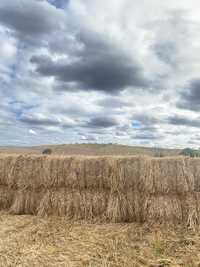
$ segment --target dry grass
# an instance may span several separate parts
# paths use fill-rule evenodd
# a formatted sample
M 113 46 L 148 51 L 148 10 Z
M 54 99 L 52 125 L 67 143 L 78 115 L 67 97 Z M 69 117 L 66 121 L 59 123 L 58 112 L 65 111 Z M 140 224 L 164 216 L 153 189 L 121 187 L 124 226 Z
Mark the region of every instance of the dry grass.
M 195 232 L 180 228 L 172 229 L 166 228 L 142 226 L 138 224 L 91 224 L 84 222 L 68 221 L 64 218 L 60 217 L 56 217 L 42 218 L 28 215 L 18 216 L 9 215 L 6 213 L 0 213 L 0 266 L 5 267 L 12 266 L 31 267 L 35 266 L 64 267 L 126 267 L 165 267 L 169 266 L 178 267 L 198 267 L 200 263 L 200 236 L 199 231 Z

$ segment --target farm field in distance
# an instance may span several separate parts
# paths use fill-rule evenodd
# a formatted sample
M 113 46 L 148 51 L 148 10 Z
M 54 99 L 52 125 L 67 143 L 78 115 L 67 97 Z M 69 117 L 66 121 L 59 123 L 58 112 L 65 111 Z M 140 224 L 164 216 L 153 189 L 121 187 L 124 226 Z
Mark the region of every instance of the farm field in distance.
M 162 148 L 144 147 L 130 146 L 126 145 L 110 144 L 64 144 L 60 145 L 48 145 L 28 147 L 23 147 L 5 146 L 7 147 L 0 146 L 0 153 L 15 154 L 41 154 L 46 148 L 50 148 L 52 150 L 52 154 L 63 155 L 84 155 L 89 156 L 96 155 L 94 156 L 109 155 L 146 155 L 153 156 L 160 152 L 164 156 L 175 156 L 179 154 L 181 150 L 179 149 L 168 149 Z

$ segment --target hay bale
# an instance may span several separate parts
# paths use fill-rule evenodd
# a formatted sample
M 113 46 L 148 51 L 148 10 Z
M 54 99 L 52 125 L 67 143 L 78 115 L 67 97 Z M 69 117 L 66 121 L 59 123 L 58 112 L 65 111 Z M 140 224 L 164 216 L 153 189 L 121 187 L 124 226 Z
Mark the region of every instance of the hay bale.
M 144 157 L 133 157 L 129 158 L 121 158 L 113 159 L 112 169 L 111 180 L 111 188 L 114 192 L 117 190 L 121 192 L 125 191 L 131 188 L 138 191 L 151 194 L 156 193 L 177 193 L 177 194 L 181 193 L 190 192 L 194 190 L 194 178 L 190 171 L 186 166 L 183 158 L 165 158 L 159 159 Z
M 70 175 L 66 181 L 66 186 L 71 188 L 73 189 L 77 188 L 82 189 L 97 189 L 101 190 L 103 189 L 110 188 L 110 178 L 111 168 L 109 158 L 97 158 L 93 157 L 95 158 L 74 158 L 72 162 Z
M 111 187 L 112 191 L 118 190 L 123 191 L 131 188 L 150 193 L 182 193 L 189 192 L 194 190 L 194 176 L 191 172 L 191 168 L 188 168 L 183 158 L 175 158 L 153 159 L 145 157 L 113 158 L 84 158 L 33 156 L 8 157 L 0 161 L 0 184 L 5 184 L 12 188 L 24 189 L 51 188 L 60 188 L 64 187 L 74 189 L 86 189 L 99 188 L 100 190 Z
M 40 192 L 38 193 L 27 190 L 28 191 L 25 190 L 21 191 L 16 191 L 14 196 L 12 204 L 10 208 L 10 213 L 13 214 L 17 215 L 26 214 L 36 215 L 37 213 L 37 208 L 39 204 L 42 197 L 42 192 Z
M 154 159 L 146 158 L 142 168 L 141 173 L 144 171 L 144 176 L 142 173 L 141 176 L 140 190 L 152 194 L 157 193 L 155 194 L 164 193 L 162 194 L 171 193 L 175 193 L 180 194 L 188 192 L 192 192 L 194 189 L 194 178 L 191 174 L 187 167 L 183 158 L 170 158 Z
M 72 219 L 91 219 L 97 217 L 104 217 L 105 212 L 107 207 L 107 201 L 108 197 L 105 192 L 92 191 L 86 190 L 81 192 L 79 191 L 69 191 L 65 189 L 61 189 L 58 191 L 47 191 L 41 201 L 37 210 L 37 214 L 41 216 L 51 216 L 49 215 L 65 216 Z
M 98 188 L 100 189 L 109 187 L 110 167 L 109 160 L 101 158 L 80 158 L 66 157 L 28 156 L 13 156 L 15 157 L 2 159 L 0 162 L 0 184 L 4 184 L 16 189 L 31 189 L 35 190 L 41 188 L 59 188 L 66 187 L 72 189 L 87 189 Z M 8 170 L 8 174 L 5 176 L 5 170 Z
M 31 156 L 27 157 L 28 156 L 24 156 L 18 158 L 16 162 L 17 168 L 16 165 L 13 171 L 13 175 L 15 176 L 17 190 L 18 189 L 22 190 L 27 189 L 32 190 L 36 190 L 40 188 L 45 188 L 60 187 L 64 185 L 63 168 L 63 158 L 53 158 L 45 156 L 39 156 L 35 157 Z
M 195 229 L 196 226 L 200 225 L 200 193 L 194 193 L 196 192 L 189 194 L 188 194 L 184 196 L 181 196 L 181 201 L 183 217 L 183 221 L 187 226 L 187 227 L 191 229 Z
M 13 171 L 17 157 L 15 156 L 2 156 L 1 154 L 0 163 L 0 185 L 7 186 L 10 184 L 11 185 L 10 188 L 11 188 L 13 183 L 12 180 L 15 179 L 13 173 Z
M 1 186 L 0 189 L 0 210 L 9 209 L 11 205 L 13 200 L 14 194 L 13 190 L 10 189 L 4 186 Z
M 36 157 L 34 158 L 30 156 L 21 156 L 23 157 L 18 157 L 16 161 L 15 166 L 13 169 L 13 174 L 12 174 L 15 178 L 11 181 L 15 180 L 14 187 L 19 190 L 34 190 L 39 186 L 37 186 L 40 176 L 40 171 L 42 168 L 42 158 Z
M 15 156 L 0 156 L 0 208 L 10 209 L 13 214 L 33 214 L 43 216 L 57 215 L 75 219 L 92 219 L 105 220 L 115 222 L 146 222 L 150 223 L 154 222 L 167 223 L 186 223 L 190 228 L 200 224 L 200 197 L 198 191 L 200 191 L 200 159 L 168 158 L 159 159 L 144 157 L 83 157 L 39 156 Z
M 1 158 L 0 159 L 0 184 L 8 186 L 10 188 L 17 189 L 22 188 L 20 189 L 25 189 L 32 188 L 31 186 L 34 181 L 35 183 L 35 177 L 38 177 L 38 172 L 36 171 L 40 168 L 40 164 L 41 160 L 37 161 L 37 168 L 34 164 L 35 159 L 37 159 L 37 158 L 29 156 L 19 156 L 13 155 L 15 156 L 5 156 Z
M 145 222 L 151 223 L 170 224 L 178 224 L 183 223 L 182 208 L 180 199 L 175 195 L 170 195 L 172 196 L 166 195 L 149 195 L 146 199 L 144 203 L 142 214 L 143 220 Z
M 194 181 L 194 191 L 199 192 L 200 192 L 200 160 L 197 158 L 186 158 L 185 161 L 187 168 L 190 173 L 193 177 Z
M 108 187 L 109 175 L 110 169 L 109 162 L 102 158 L 83 158 L 75 157 L 77 158 L 69 157 L 49 157 L 44 159 L 43 160 L 43 165 L 41 173 L 42 173 L 41 181 L 43 182 L 43 186 L 47 188 L 60 188 L 65 187 L 72 190 L 79 189 L 79 190 L 86 189 L 99 188 L 100 190 L 104 188 Z
M 140 181 L 140 176 L 141 170 L 140 166 L 141 162 L 141 158 L 133 157 L 129 158 L 114 158 L 109 162 L 111 162 L 111 166 L 110 183 L 110 187 L 112 191 L 113 192 L 118 191 L 123 192 L 130 189 L 134 190 L 138 188 L 138 184 Z
M 7 174 L 6 170 L 7 171 L 5 162 L 5 158 L 0 158 L 0 186 L 4 186 L 7 185 L 7 181 L 8 177 Z
M 109 195 L 108 192 L 104 191 L 100 191 L 88 190 L 81 193 L 81 218 L 85 219 L 90 218 L 88 219 L 100 218 L 104 218 L 105 216 L 108 203 L 108 199 Z
M 139 194 L 135 191 L 129 190 L 126 194 L 119 192 L 112 192 L 109 197 L 108 202 L 107 210 L 106 212 L 106 216 L 110 222 L 131 222 L 135 221 L 140 222 L 141 220 L 141 199 Z
M 130 216 L 128 208 L 128 203 L 126 195 L 122 194 L 116 192 L 111 195 L 109 199 L 107 211 L 107 218 L 112 222 L 125 222 L 129 220 L 130 219 L 129 215 Z

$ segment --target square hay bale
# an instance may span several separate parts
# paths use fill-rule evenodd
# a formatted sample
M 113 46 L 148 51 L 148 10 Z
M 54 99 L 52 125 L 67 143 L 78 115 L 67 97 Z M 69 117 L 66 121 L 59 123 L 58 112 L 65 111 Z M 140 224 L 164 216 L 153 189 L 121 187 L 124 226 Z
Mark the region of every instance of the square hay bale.
M 179 198 L 175 195 L 149 195 L 146 199 L 144 203 L 142 214 L 143 218 L 143 221 L 148 223 L 151 224 L 157 223 L 164 224 L 179 224 L 183 222 L 182 209 L 181 202 Z
M 15 191 L 15 192 L 12 204 L 10 208 L 10 213 L 13 214 L 18 215 L 27 214 L 36 215 L 38 206 L 42 197 L 43 192 L 34 192 L 27 190 L 22 190 L 20 191 Z
M 141 182 L 140 189 L 146 192 L 151 194 L 156 193 L 161 193 L 165 194 L 170 193 L 175 193 L 179 194 L 194 191 L 194 178 L 191 174 L 187 167 L 183 158 L 171 158 L 153 159 L 150 158 L 145 160 L 147 161 L 144 163 L 143 170 L 141 170 L 141 174 L 142 173 L 144 169 L 145 175 L 141 175 Z
M 61 189 L 57 191 L 47 191 L 44 196 L 41 200 L 37 210 L 37 214 L 41 216 L 51 216 L 49 215 L 65 216 L 72 219 L 91 219 L 97 217 L 104 217 L 105 212 L 107 207 L 107 200 L 108 196 L 106 192 L 94 191 L 87 190 L 79 191 L 70 191 L 65 189 Z
M 8 209 L 9 209 L 12 203 L 14 196 L 14 191 L 11 189 L 5 186 L 1 186 L 0 189 L 0 208 L 1 210 Z

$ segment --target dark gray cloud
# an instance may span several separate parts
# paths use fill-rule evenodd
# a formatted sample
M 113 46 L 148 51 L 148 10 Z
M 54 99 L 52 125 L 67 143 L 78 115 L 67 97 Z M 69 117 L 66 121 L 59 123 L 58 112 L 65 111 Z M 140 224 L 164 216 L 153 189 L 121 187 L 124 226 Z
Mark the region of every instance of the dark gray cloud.
M 61 120 L 57 118 L 49 116 L 49 117 L 35 115 L 31 115 L 27 114 L 28 115 L 23 114 L 19 119 L 19 121 L 29 126 L 30 127 L 32 127 L 40 129 L 46 129 L 49 127 L 54 127 L 58 129 L 73 128 L 75 129 L 77 127 L 82 126 L 77 123 L 76 123 L 72 120 Z
M 167 122 L 170 124 L 178 126 L 184 126 L 195 127 L 199 128 L 200 126 L 200 118 L 195 119 L 191 119 L 183 116 L 177 115 L 172 116 L 168 117 Z
M 111 117 L 94 117 L 96 118 L 92 118 L 85 126 L 85 127 L 94 128 L 108 128 L 118 125 L 118 123 L 116 119 Z
M 181 93 L 180 98 L 177 104 L 178 107 L 181 108 L 196 111 L 200 111 L 200 79 L 192 79 L 184 89 L 185 90 Z
M 35 115 L 23 114 L 19 119 L 19 121 L 23 122 L 23 123 L 33 127 L 43 127 L 56 126 L 60 127 L 65 128 L 73 127 L 75 129 L 76 127 L 81 128 L 88 128 L 103 129 L 113 127 L 117 125 L 118 125 L 118 123 L 116 119 L 112 117 L 104 117 L 100 116 L 94 117 L 87 121 L 87 122 L 83 120 L 83 121 L 76 122 L 70 121 L 60 120 L 56 118 L 52 117 L 48 117 Z
M 35 116 L 23 115 L 22 117 L 21 115 L 20 121 L 26 124 L 34 126 L 56 126 L 60 125 L 60 123 L 57 119 L 47 118 Z
M 116 93 L 128 87 L 147 88 L 150 84 L 144 77 L 142 70 L 139 65 L 135 62 L 123 51 L 115 45 L 110 43 L 110 42 L 98 34 L 94 33 L 85 32 L 78 35 L 77 39 L 83 47 L 82 51 L 77 51 L 72 62 L 62 60 L 52 61 L 50 57 L 38 56 L 32 57 L 31 62 L 35 63 L 37 72 L 43 76 L 54 76 L 59 82 L 63 82 L 63 90 L 69 90 L 68 83 L 75 83 L 77 89 L 74 89 L 103 91 L 109 93 Z
M 4 25 L 14 31 L 21 38 L 31 39 L 35 41 L 36 38 L 41 38 L 42 35 L 52 34 L 51 33 L 61 28 L 61 22 L 63 22 L 63 16 L 62 11 L 60 11 L 45 1 L 41 1 L 29 0 L 30 1 L 22 0 L 17 0 L 13 1 L 1 0 L 0 7 L 0 23 Z

